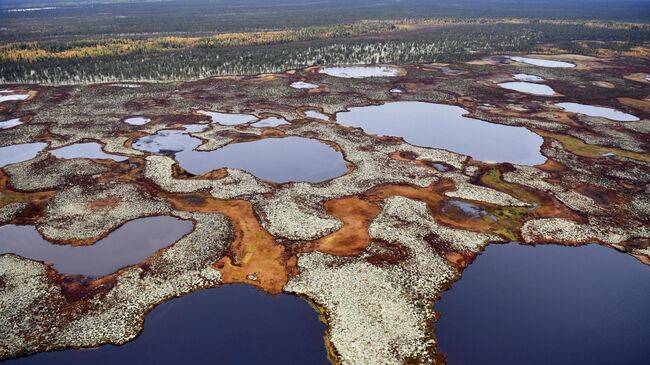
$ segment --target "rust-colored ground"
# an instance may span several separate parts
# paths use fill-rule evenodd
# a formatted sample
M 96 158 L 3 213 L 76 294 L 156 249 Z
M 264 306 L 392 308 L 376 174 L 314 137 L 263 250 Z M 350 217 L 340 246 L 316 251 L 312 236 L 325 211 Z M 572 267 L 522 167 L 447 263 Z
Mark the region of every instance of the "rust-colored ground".
M 186 211 L 220 213 L 227 217 L 233 226 L 233 241 L 226 256 L 213 265 L 222 272 L 222 283 L 248 283 L 257 286 L 270 293 L 279 293 L 287 282 L 290 272 L 296 267 L 296 258 L 287 253 L 285 247 L 276 242 L 275 238 L 261 226 L 255 215 L 250 202 L 242 200 L 222 200 L 213 198 L 209 195 L 196 193 L 197 194 L 167 194 L 166 198 L 176 209 Z

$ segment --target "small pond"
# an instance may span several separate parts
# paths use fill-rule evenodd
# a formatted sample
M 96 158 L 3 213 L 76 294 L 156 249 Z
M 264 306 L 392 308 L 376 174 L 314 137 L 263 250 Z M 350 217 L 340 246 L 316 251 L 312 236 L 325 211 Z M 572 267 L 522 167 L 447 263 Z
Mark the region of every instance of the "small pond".
M 469 219 L 481 219 L 484 217 L 497 221 L 497 217 L 491 214 L 485 210 L 480 206 L 476 204 L 460 200 L 455 200 L 453 199 L 445 201 L 442 208 L 442 212 L 449 215 L 457 216 L 461 217 L 465 217 Z
M 390 77 L 399 76 L 401 72 L 400 68 L 389 66 L 329 66 L 325 67 L 318 68 L 318 73 L 323 73 L 332 76 L 346 78 L 356 78 L 379 77 Z
M 307 117 L 316 119 L 329 120 L 329 116 L 317 110 L 306 110 L 304 113 Z
M 523 73 L 519 73 L 517 74 L 513 74 L 512 76 L 515 80 L 531 82 L 538 82 L 543 81 L 545 80 L 541 77 L 533 75 Z
M 290 87 L 297 89 L 312 89 L 317 88 L 320 86 L 319 85 L 302 81 L 297 81 L 299 82 L 294 82 L 290 84 Z
M 105 153 L 102 149 L 102 147 L 99 143 L 93 142 L 89 142 L 85 143 L 77 143 L 48 151 L 57 158 L 66 159 L 82 158 L 97 159 L 110 159 L 118 162 L 128 160 L 129 157 Z
M 560 61 L 541 59 L 517 56 L 509 56 L 508 58 L 514 61 L 528 64 L 532 65 L 553 68 L 573 68 L 577 66 L 573 63 Z
M 184 131 L 188 133 L 199 133 L 204 131 L 210 126 L 206 124 L 184 124 L 183 127 Z
M 151 120 L 150 118 L 142 117 L 132 117 L 125 119 L 124 122 L 131 125 L 139 126 L 144 125 L 150 122 Z
M 0 122 L 0 129 L 9 129 L 17 126 L 23 124 L 19 118 L 14 118 L 16 119 L 12 119 Z
M 342 154 L 331 147 L 317 140 L 299 137 L 287 137 L 283 138 L 270 138 L 249 142 L 230 144 L 213 151 L 199 151 L 185 150 L 174 155 L 181 167 L 190 173 L 200 175 L 224 167 L 242 169 L 261 179 L 278 183 L 294 181 L 319 182 L 343 175 L 347 172 L 347 165 Z
M 199 114 L 205 115 L 211 118 L 212 122 L 217 123 L 223 125 L 228 125 L 230 126 L 243 124 L 251 122 L 258 120 L 256 116 L 248 114 L 235 114 L 218 112 L 208 111 L 198 111 Z
M 650 314 L 647 307 L 650 302 L 650 268 L 632 257 L 601 246 L 564 247 L 555 245 L 525 246 L 514 244 L 493 244 L 463 272 L 461 279 L 442 295 L 435 308 L 442 316 L 435 326 L 439 349 L 447 355 L 449 364 L 483 364 L 572 365 L 579 364 L 602 365 L 618 364 L 635 365 L 650 365 L 650 353 L 647 342 Z
M 455 152 L 465 154 L 482 161 L 503 162 L 532 165 L 543 163 L 547 159 L 539 152 L 543 141 L 541 137 L 525 128 L 496 124 L 466 117 L 467 111 L 457 106 L 409 101 L 388 103 L 377 106 L 354 107 L 345 112 L 341 112 L 336 115 L 337 122 L 346 126 L 362 128 L 366 133 L 402 137 L 409 143 L 420 146 L 446 149 Z
M 639 121 L 639 118 L 633 115 L 622 112 L 615 109 L 604 107 L 583 104 L 575 103 L 558 103 L 556 105 L 569 112 L 582 114 L 594 117 L 600 117 L 623 122 Z
M 145 136 L 136 140 L 132 145 L 132 148 L 145 152 L 164 154 L 174 154 L 186 150 L 193 150 L 201 144 L 201 140 L 195 137 L 190 136 L 187 132 L 176 130 L 163 130 L 156 133 L 156 134 Z
M 287 120 L 281 117 L 269 117 L 262 119 L 259 121 L 252 124 L 251 125 L 251 126 L 260 128 L 263 127 L 277 127 L 277 126 L 290 124 Z
M 502 88 L 529 94 L 545 96 L 550 96 L 555 95 L 555 91 L 550 87 L 546 85 L 539 84 L 527 82 L 506 82 L 497 84 Z
M 19 144 L 2 147 L 0 147 L 0 168 L 10 164 L 26 161 L 36 157 L 37 154 L 47 147 L 47 143 L 39 142 L 32 143 Z
M 30 259 L 43 261 L 51 264 L 60 273 L 70 275 L 80 275 L 88 277 L 101 277 L 110 274 L 123 267 L 139 263 L 160 249 L 172 244 L 192 230 L 192 222 L 166 216 L 159 216 L 136 219 L 126 223 L 110 233 L 104 238 L 91 245 L 77 246 L 53 244 L 43 238 L 34 226 L 24 225 L 5 225 L 0 227 L 0 254 L 11 253 Z
M 7 94 L 3 93 L 1 94 L 0 95 L 0 102 L 11 101 L 22 101 L 27 99 L 31 96 L 28 94 Z

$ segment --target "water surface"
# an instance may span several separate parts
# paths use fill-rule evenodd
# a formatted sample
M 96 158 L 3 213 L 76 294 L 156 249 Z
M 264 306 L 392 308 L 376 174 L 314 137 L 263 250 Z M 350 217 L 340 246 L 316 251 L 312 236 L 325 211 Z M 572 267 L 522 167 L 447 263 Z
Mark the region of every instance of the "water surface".
M 486 217 L 496 221 L 497 217 L 491 214 L 485 210 L 480 206 L 476 204 L 460 200 L 455 200 L 453 199 L 445 201 L 442 208 L 442 212 L 446 214 L 457 215 L 464 216 L 470 219 L 480 219 Z
M 277 126 L 290 124 L 285 118 L 279 117 L 268 117 L 250 125 L 254 126 L 252 127 L 277 127 Z
M 0 95 L 0 102 L 11 101 L 20 101 L 28 99 L 31 96 L 28 94 L 2 94 L 4 95 Z
M 192 223 L 178 218 L 165 216 L 135 219 L 126 223 L 112 232 L 107 236 L 92 245 L 84 246 L 58 245 L 45 240 L 32 225 L 5 225 L 0 227 L 0 254 L 11 253 L 30 259 L 43 261 L 51 264 L 60 273 L 70 275 L 80 275 L 88 277 L 100 277 L 110 274 L 123 267 L 139 263 L 161 248 L 168 246 L 176 241 L 192 230 Z
M 521 81 L 536 82 L 543 81 L 545 80 L 541 77 L 534 75 L 527 74 L 523 73 L 519 73 L 517 74 L 513 74 L 512 77 L 517 80 Z
M 503 88 L 516 91 L 535 95 L 550 96 L 554 95 L 555 91 L 550 87 L 546 85 L 537 84 L 528 82 L 506 82 L 504 83 L 499 83 L 498 85 Z
M 47 143 L 39 142 L 32 143 L 19 144 L 2 147 L 0 147 L 0 167 L 3 167 L 7 165 L 25 161 L 29 160 L 33 158 L 47 146 Z
M 102 146 L 98 143 L 94 142 L 89 142 L 85 143 L 77 143 L 48 151 L 57 158 L 68 159 L 80 158 L 101 159 L 110 159 L 118 162 L 127 160 L 128 157 L 106 153 L 102 150 Z
M 366 133 L 401 137 L 411 144 L 426 147 L 441 148 L 471 156 L 476 159 L 484 161 L 505 162 L 533 165 L 542 163 L 547 159 L 539 152 L 544 139 L 525 128 L 495 124 L 462 116 L 468 111 L 459 107 L 449 105 L 410 101 L 389 103 L 377 106 L 352 107 L 349 111 L 336 114 L 337 122 L 347 126 L 362 128 Z
M 391 77 L 400 75 L 400 68 L 389 66 L 328 66 L 326 67 L 322 67 L 318 69 L 318 73 L 323 73 L 332 76 L 346 78 L 356 78 L 379 77 Z
M 290 87 L 297 89 L 312 89 L 317 88 L 320 86 L 319 85 L 311 83 L 300 81 L 296 82 L 294 82 L 290 84 Z
M 188 133 L 199 133 L 204 131 L 210 126 L 206 124 L 184 124 L 183 127 L 184 131 Z
M 142 117 L 131 117 L 124 120 L 124 122 L 128 124 L 133 125 L 139 126 L 144 125 L 150 122 L 151 120 L 150 118 Z
M 172 154 L 180 152 L 184 150 L 193 150 L 201 144 L 201 140 L 198 138 L 190 136 L 189 134 L 183 131 L 175 130 L 162 130 L 153 135 L 144 136 L 136 140 L 132 145 L 133 148 L 141 151 L 162 154 Z
M 307 117 L 316 119 L 329 120 L 329 116 L 317 110 L 306 110 L 304 113 Z
M 299 364 L 330 365 L 324 344 L 325 326 L 319 319 L 318 314 L 301 298 L 284 294 L 270 295 L 246 285 L 225 285 L 219 288 L 199 291 L 166 302 L 154 308 L 146 317 L 142 334 L 132 341 L 120 346 L 107 345 L 94 349 L 64 351 L 38 354 L 6 362 L 10 364 L 43 365 L 61 364 L 72 365 L 108 365 L 125 364 L 170 365 L 186 364 L 197 365 L 230 364 L 264 365 L 273 364 Z
M 514 61 L 528 64 L 532 65 L 553 68 L 573 68 L 577 66 L 572 63 L 560 61 L 532 58 L 516 56 L 507 57 Z
M 217 123 L 223 125 L 228 125 L 230 126 L 243 124 L 258 120 L 256 116 L 248 114 L 235 114 L 218 112 L 206 111 L 198 111 L 199 114 L 205 115 L 211 118 L 212 122 Z
M 14 118 L 16 119 L 11 119 L 4 121 L 0 122 L 0 129 L 9 129 L 19 125 L 23 124 L 20 119 L 21 118 Z
M 622 112 L 615 109 L 604 107 L 583 104 L 575 103 L 558 103 L 556 105 L 569 112 L 582 114 L 594 117 L 599 117 L 606 118 L 612 120 L 626 122 L 634 121 L 638 121 L 640 119 L 633 115 Z
M 462 278 L 443 294 L 436 306 L 441 315 L 436 327 L 440 350 L 448 355 L 448 364 L 486 364 L 569 365 L 581 364 L 600 365 L 622 364 L 631 365 L 650 365 L 650 352 L 647 342 L 648 329 L 650 325 L 650 268 L 632 257 L 601 246 L 566 247 L 551 245 L 534 247 L 508 244 L 488 246 L 485 252 L 463 272 Z
M 342 154 L 331 147 L 314 139 L 298 137 L 287 137 L 283 138 L 270 138 L 249 142 L 230 144 L 213 151 L 199 151 L 185 150 L 174 155 L 181 167 L 190 173 L 200 175 L 224 167 L 242 169 L 261 179 L 278 183 L 293 181 L 320 182 L 343 175 L 347 172 L 347 166 Z

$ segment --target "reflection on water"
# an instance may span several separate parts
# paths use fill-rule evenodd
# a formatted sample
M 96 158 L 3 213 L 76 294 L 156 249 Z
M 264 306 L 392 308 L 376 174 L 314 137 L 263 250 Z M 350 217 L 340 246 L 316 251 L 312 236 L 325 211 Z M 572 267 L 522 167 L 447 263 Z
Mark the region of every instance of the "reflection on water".
M 152 120 L 151 119 L 144 117 L 132 117 L 124 120 L 125 123 L 138 126 L 146 124 L 150 122 Z
M 294 82 L 290 84 L 290 87 L 297 89 L 312 89 L 317 88 L 320 86 L 319 85 L 311 83 L 300 81 L 296 82 Z
M 354 107 L 346 112 L 337 113 L 336 120 L 343 125 L 362 128 L 366 133 L 402 137 L 411 144 L 427 147 L 442 148 L 471 156 L 476 159 L 484 161 L 507 162 L 532 165 L 542 163 L 547 159 L 539 152 L 544 139 L 525 128 L 495 124 L 462 116 L 468 112 L 457 106 L 420 102 L 395 102 L 376 106 Z
M 0 129 L 7 129 L 12 128 L 21 124 L 23 124 L 22 123 L 19 118 L 14 118 L 16 119 L 12 119 L 0 122 Z
M 572 103 L 558 103 L 556 105 L 569 112 L 574 113 L 578 113 L 583 114 L 594 117 L 600 117 L 623 122 L 637 121 L 640 120 L 636 116 L 619 111 L 615 109 L 604 107 L 588 105 L 584 104 Z
M 281 117 L 267 117 L 257 122 L 252 124 L 253 127 L 277 127 L 277 126 L 290 124 L 287 120 Z
M 135 141 L 132 145 L 133 148 L 141 151 L 154 153 L 167 154 L 172 154 L 180 152 L 184 150 L 192 150 L 201 144 L 201 140 L 195 137 L 193 137 L 183 131 L 173 130 L 162 130 L 153 135 L 145 136 Z
M 184 131 L 190 133 L 199 133 L 205 131 L 209 126 L 206 124 L 185 124 L 184 126 L 183 124 Z
M 550 96 L 555 94 L 555 92 L 550 86 L 526 82 L 506 82 L 504 83 L 499 83 L 498 85 L 503 88 L 516 91 L 535 95 Z
M 118 162 L 127 160 L 128 157 L 118 155 L 110 154 L 103 152 L 100 144 L 95 142 L 89 142 L 87 143 L 77 143 L 49 151 L 53 155 L 58 158 L 67 159 L 81 158 L 102 159 L 110 159 Z
M 94 349 L 64 351 L 38 354 L 6 362 L 10 364 L 47 365 L 57 364 L 78 365 L 152 364 L 165 365 L 189 364 L 196 365 L 229 364 L 264 365 L 275 363 L 330 365 L 324 343 L 325 327 L 314 310 L 301 298 L 284 294 L 270 295 L 246 285 L 239 284 L 199 291 L 164 303 L 153 309 L 146 317 L 142 334 L 132 341 L 120 346 L 107 345 Z
M 319 111 L 315 110 L 306 110 L 304 113 L 307 117 L 316 119 L 329 120 L 329 116 Z
M 553 68 L 573 68 L 577 66 L 573 63 L 558 61 L 541 59 L 524 57 L 516 56 L 509 56 L 507 57 L 514 61 L 528 64 L 532 65 Z
M 435 309 L 442 315 L 436 326 L 439 349 L 448 355 L 448 364 L 517 364 L 540 365 L 544 364 L 571 365 L 579 364 L 602 365 L 616 364 L 637 365 L 650 365 L 650 352 L 647 345 L 647 336 L 650 325 L 650 312 L 646 306 L 650 301 L 650 268 L 631 257 L 601 246 L 566 247 L 550 245 L 533 247 L 509 244 L 488 246 L 485 252 L 463 272 L 462 278 L 443 294 Z
M 331 147 L 316 140 L 299 137 L 271 138 L 249 142 L 230 144 L 212 151 L 198 151 L 194 149 L 201 144 L 201 140 L 182 131 L 164 130 L 152 135 L 143 137 L 133 142 L 133 148 L 146 152 L 173 155 L 181 167 L 191 174 L 200 175 L 224 167 L 244 170 L 263 180 L 279 183 L 294 181 L 319 182 L 343 175 L 347 172 L 347 166 L 342 154 Z
M 223 125 L 230 125 L 228 126 L 243 124 L 258 120 L 258 118 L 253 115 L 245 114 L 235 114 L 218 112 L 206 111 L 198 111 L 199 114 L 202 114 L 210 117 L 213 123 L 217 123 Z
M 460 200 L 449 200 L 444 203 L 442 208 L 442 212 L 446 214 L 458 216 L 464 216 L 470 219 L 480 219 L 484 217 L 488 217 L 496 222 L 497 217 L 491 214 L 478 205 Z
M 389 66 L 329 66 L 319 68 L 318 72 L 338 77 L 347 78 L 356 78 L 379 77 L 386 77 L 399 76 L 400 72 L 400 68 Z
M 544 81 L 544 79 L 538 76 L 526 74 L 524 73 L 520 73 L 512 75 L 514 79 L 521 81 L 534 82 Z
M 22 101 L 27 99 L 31 96 L 28 94 L 6 94 L 2 93 L 4 94 L 0 94 L 0 102 L 11 101 Z
M 241 169 L 247 171 L 261 179 L 273 182 L 282 183 L 292 181 L 319 182 L 343 175 L 348 169 L 341 153 L 329 146 L 316 140 L 299 137 L 287 137 L 285 138 L 271 138 L 250 142 L 231 144 L 213 151 L 196 151 L 186 150 L 175 155 L 175 157 L 183 169 L 193 174 L 200 175 L 224 167 Z
M 2 147 L 0 147 L 0 168 L 10 164 L 21 162 L 29 160 L 33 158 L 47 146 L 47 144 L 42 142 L 36 142 L 30 143 L 19 144 Z
M 101 277 L 114 272 L 120 268 L 139 263 L 160 249 L 173 243 L 191 231 L 193 223 L 174 217 L 161 216 L 136 219 L 126 223 L 102 239 L 92 245 L 84 246 L 75 246 L 54 244 L 44 239 L 33 226 L 6 225 L 0 227 L 0 254 L 11 253 L 30 259 L 42 261 L 52 264 L 54 268 L 62 274 L 92 277 Z

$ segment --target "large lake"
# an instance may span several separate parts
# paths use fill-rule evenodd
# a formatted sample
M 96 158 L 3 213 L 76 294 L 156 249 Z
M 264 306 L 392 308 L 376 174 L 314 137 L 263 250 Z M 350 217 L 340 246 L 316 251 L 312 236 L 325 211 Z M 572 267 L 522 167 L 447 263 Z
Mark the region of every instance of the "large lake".
M 249 365 L 286 364 L 329 364 L 324 343 L 325 326 L 319 319 L 318 314 L 304 299 L 289 295 L 270 295 L 246 285 L 239 284 L 195 292 L 159 305 L 146 316 L 143 333 L 134 340 L 121 346 L 106 345 L 95 349 L 71 350 L 38 354 L 6 362 L 10 364 L 49 365 L 57 364 L 110 365 L 122 364 L 165 365 L 244 364 Z
M 436 326 L 439 349 L 448 355 L 448 364 L 481 364 L 574 365 L 579 364 L 602 365 L 622 364 L 631 365 L 650 365 L 650 348 L 647 341 L 650 327 L 650 268 L 633 258 L 609 248 L 595 245 L 572 247 L 545 245 L 535 247 L 508 244 L 488 246 L 485 252 L 463 272 L 462 278 L 443 294 L 435 308 L 442 314 Z
M 192 174 L 199 175 L 225 167 L 245 170 L 261 179 L 277 183 L 284 183 L 293 181 L 320 182 L 343 175 L 347 172 L 347 165 L 342 153 L 329 146 L 317 140 L 300 137 L 270 138 L 254 141 L 230 144 L 212 151 L 198 151 L 194 149 L 202 142 L 198 139 L 180 131 L 159 131 L 157 134 L 143 137 L 134 142 L 133 147 L 140 150 L 154 153 L 173 154 L 175 158 L 183 169 Z
M 457 106 L 420 102 L 407 101 L 390 103 L 376 106 L 354 107 L 345 112 L 341 112 L 336 115 L 337 122 L 346 126 L 362 128 L 366 133 L 402 137 L 407 142 L 418 146 L 440 148 L 471 156 L 476 160 L 533 165 L 543 163 L 547 159 L 539 152 L 544 139 L 526 128 L 496 124 L 466 117 L 467 111 Z

